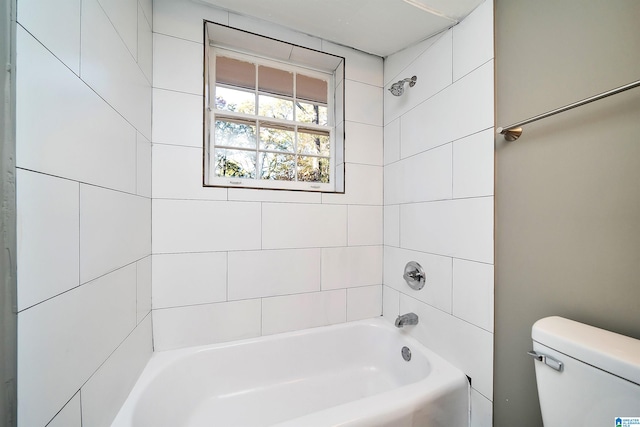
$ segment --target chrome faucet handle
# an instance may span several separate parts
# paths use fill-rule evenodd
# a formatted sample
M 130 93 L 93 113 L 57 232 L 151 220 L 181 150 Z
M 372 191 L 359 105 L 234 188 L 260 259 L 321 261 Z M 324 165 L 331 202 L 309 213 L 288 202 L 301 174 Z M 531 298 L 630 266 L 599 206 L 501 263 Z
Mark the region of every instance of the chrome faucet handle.
M 414 261 L 410 261 L 405 267 L 403 277 L 406 282 L 411 288 L 415 290 L 419 290 L 423 288 L 426 282 L 426 275 L 423 269 L 420 264 Z

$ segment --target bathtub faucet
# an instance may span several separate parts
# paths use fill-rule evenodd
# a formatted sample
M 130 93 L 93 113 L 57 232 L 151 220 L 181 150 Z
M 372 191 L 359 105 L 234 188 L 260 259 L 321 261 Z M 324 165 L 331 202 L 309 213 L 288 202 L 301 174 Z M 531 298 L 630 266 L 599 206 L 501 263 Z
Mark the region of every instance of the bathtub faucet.
M 414 325 L 418 324 L 418 320 L 419 320 L 418 316 L 414 313 L 406 313 L 408 314 L 399 315 L 396 320 L 395 322 L 395 326 L 399 328 L 400 328 L 407 325 Z

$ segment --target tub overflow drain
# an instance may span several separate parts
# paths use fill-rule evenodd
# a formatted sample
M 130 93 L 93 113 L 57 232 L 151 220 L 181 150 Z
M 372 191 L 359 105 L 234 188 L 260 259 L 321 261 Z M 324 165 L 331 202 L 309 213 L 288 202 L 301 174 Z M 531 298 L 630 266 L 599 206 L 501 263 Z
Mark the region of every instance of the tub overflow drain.
M 408 347 L 404 346 L 401 351 L 402 356 L 405 361 L 410 361 L 411 359 L 411 351 Z

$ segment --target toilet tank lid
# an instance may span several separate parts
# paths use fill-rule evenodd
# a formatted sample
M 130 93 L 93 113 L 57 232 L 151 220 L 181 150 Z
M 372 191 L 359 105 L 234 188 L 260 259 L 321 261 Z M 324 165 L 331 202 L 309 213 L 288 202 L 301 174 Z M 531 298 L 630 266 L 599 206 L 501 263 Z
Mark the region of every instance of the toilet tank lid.
M 536 342 L 615 375 L 640 385 L 640 340 L 557 316 L 553 316 L 538 320 L 532 327 L 532 339 Z

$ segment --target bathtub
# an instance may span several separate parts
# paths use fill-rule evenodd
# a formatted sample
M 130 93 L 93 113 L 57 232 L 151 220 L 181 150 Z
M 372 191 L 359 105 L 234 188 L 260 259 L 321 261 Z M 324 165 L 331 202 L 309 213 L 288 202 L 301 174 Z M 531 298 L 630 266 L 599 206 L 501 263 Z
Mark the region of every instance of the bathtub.
M 467 378 L 462 372 L 383 319 L 379 318 L 287 333 L 228 343 L 158 352 L 154 353 L 114 421 L 111 427 L 239 427 L 270 426 L 285 427 L 372 426 L 407 427 L 411 426 L 456 427 L 469 426 L 469 395 Z M 410 348 L 411 358 L 406 362 L 401 351 L 404 346 Z

